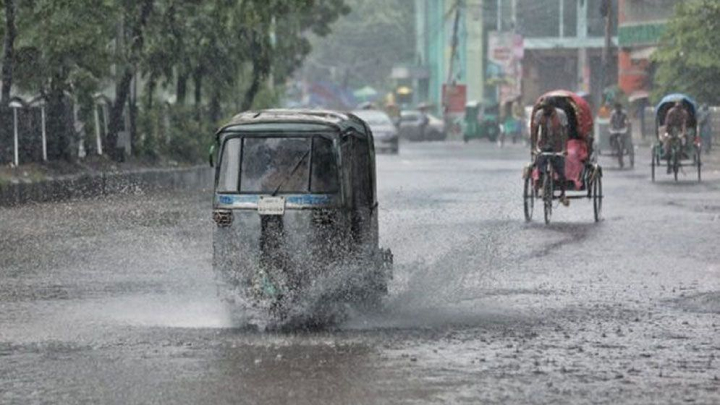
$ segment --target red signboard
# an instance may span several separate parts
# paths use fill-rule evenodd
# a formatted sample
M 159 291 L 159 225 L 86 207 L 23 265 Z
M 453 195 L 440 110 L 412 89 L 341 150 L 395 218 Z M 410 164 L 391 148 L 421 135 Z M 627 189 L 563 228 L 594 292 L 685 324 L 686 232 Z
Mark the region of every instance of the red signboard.
M 447 113 L 464 113 L 467 100 L 467 86 L 458 84 L 454 85 L 443 84 L 443 100 Z

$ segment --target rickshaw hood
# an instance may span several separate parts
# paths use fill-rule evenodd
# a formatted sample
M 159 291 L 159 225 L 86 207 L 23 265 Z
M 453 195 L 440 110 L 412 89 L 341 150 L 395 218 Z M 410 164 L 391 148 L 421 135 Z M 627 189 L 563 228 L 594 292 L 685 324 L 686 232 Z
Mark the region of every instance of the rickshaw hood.
M 655 111 L 658 112 L 662 111 L 665 105 L 669 104 L 673 104 L 678 101 L 683 102 L 684 105 L 690 109 L 689 113 L 695 116 L 697 109 L 697 104 L 695 100 L 691 97 L 681 93 L 673 93 L 675 94 L 670 94 L 663 97 L 656 107 Z
M 572 100 L 572 104 L 577 118 L 578 130 L 579 135 L 583 138 L 586 139 L 591 136 L 593 129 L 593 118 L 592 111 L 586 100 L 579 95 L 573 92 L 565 90 L 555 90 L 542 95 L 536 102 L 532 114 L 532 118 L 533 120 L 539 104 L 543 100 L 549 98 L 568 98 Z

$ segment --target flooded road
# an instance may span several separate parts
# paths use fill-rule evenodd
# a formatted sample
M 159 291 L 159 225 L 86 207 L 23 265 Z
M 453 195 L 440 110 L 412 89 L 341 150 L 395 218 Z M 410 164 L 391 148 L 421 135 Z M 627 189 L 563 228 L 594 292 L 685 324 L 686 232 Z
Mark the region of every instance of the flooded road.
M 397 267 L 385 310 L 375 314 L 352 314 L 347 321 L 321 332 L 265 333 L 235 323 L 215 296 L 211 266 L 210 195 L 138 193 L 101 200 L 0 209 L 0 403 L 355 404 L 491 403 L 626 403 L 631 404 L 686 403 L 712 404 L 720 402 L 720 219 L 720 166 L 708 167 L 699 186 L 690 172 L 679 184 L 660 173 L 658 183 L 650 183 L 647 162 L 641 160 L 634 171 L 613 170 L 613 162 L 606 159 L 604 221 L 595 225 L 589 201 L 572 201 L 570 208 L 556 208 L 551 225 L 523 222 L 521 170 L 528 157 L 526 148 L 434 143 L 405 145 L 400 155 L 378 157 L 381 244 L 393 249 Z

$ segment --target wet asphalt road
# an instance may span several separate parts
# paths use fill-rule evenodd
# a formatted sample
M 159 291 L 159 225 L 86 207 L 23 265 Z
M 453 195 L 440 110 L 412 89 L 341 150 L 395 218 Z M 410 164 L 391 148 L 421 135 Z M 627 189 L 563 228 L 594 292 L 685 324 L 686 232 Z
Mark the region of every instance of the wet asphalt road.
M 211 267 L 211 221 L 208 195 L 135 193 L 103 200 L 0 209 L 0 404 L 54 403 L 247 404 L 587 403 L 632 404 L 681 403 L 720 404 L 720 227 L 720 166 L 707 167 L 704 184 L 695 183 L 691 174 L 677 185 L 663 173 L 653 185 L 644 159 L 634 171 L 613 170 L 613 162 L 606 160 L 604 222 L 594 224 L 590 202 L 575 200 L 569 208 L 557 208 L 551 225 L 523 222 L 520 173 L 527 156 L 526 148 L 512 147 L 501 150 L 487 144 L 423 144 L 406 146 L 399 156 L 381 156 L 378 161 L 382 244 L 394 249 L 397 270 L 385 310 L 377 314 L 353 314 L 346 322 L 324 331 L 287 333 L 260 332 L 233 323 L 215 296 Z

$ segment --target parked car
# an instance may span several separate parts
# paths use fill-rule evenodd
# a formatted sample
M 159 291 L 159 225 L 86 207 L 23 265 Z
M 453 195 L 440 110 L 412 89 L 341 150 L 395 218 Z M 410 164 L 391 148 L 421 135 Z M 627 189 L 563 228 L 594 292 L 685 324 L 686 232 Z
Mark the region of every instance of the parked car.
M 446 139 L 445 123 L 442 120 L 429 114 L 425 114 L 423 118 L 423 112 L 416 110 L 407 110 L 401 112 L 399 129 L 400 137 L 412 141 L 441 141 Z M 424 117 L 427 117 L 427 123 L 423 131 L 423 125 Z
M 399 150 L 399 140 L 398 129 L 387 114 L 383 111 L 370 109 L 356 110 L 353 113 L 368 124 L 372 133 L 374 138 L 376 151 L 386 151 L 390 153 L 397 154 Z

